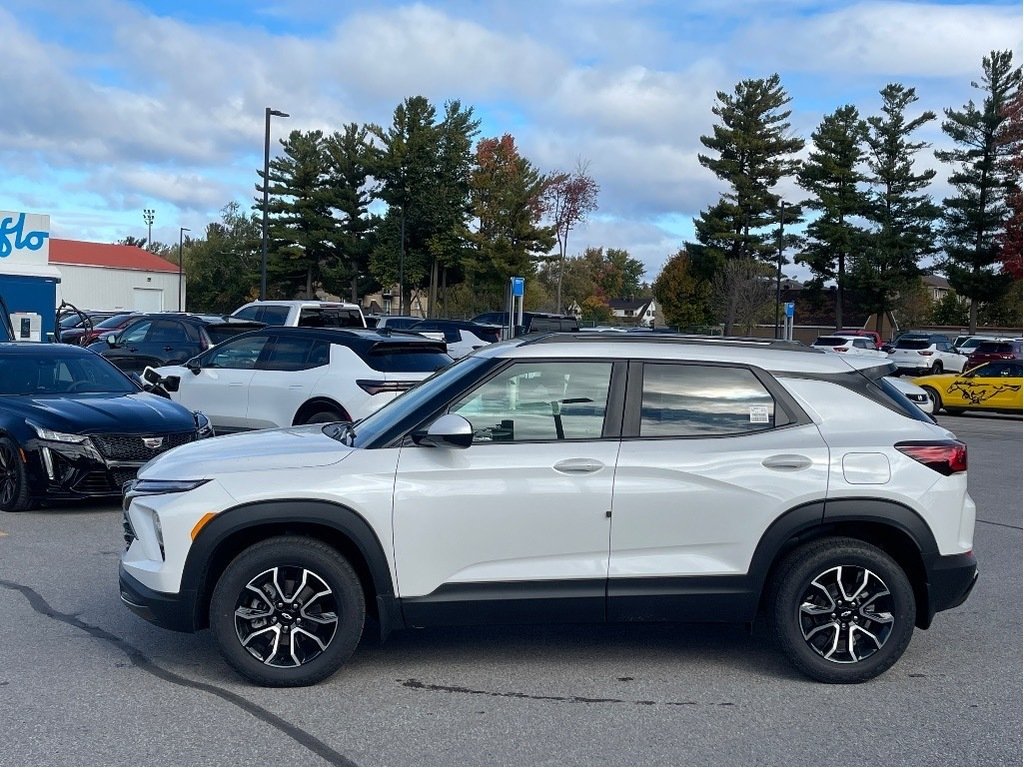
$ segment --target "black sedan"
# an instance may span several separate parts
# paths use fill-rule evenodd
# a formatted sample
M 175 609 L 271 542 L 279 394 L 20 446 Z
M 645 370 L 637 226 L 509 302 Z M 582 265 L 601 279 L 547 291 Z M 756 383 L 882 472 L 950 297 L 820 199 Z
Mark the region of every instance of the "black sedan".
M 62 344 L 0 342 L 0 511 L 25 511 L 41 500 L 118 496 L 124 483 L 134 478 L 139 468 L 153 457 L 169 449 L 214 434 L 206 417 L 161 397 L 141 391 L 140 386 L 104 358 L 86 349 Z

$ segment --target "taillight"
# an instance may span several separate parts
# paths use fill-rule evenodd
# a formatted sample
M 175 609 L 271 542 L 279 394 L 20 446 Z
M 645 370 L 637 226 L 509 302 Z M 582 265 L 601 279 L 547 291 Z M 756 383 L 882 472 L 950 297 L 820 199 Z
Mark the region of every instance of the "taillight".
M 918 354 L 924 356 L 929 356 L 933 355 L 933 351 L 927 350 L 925 351 L 919 351 Z
M 371 395 L 375 395 L 384 392 L 402 392 L 413 386 L 417 382 L 403 381 L 361 380 L 357 380 L 358 386 Z
M 837 352 L 845 352 L 847 348 L 843 347 L 833 347 L 833 350 Z
M 945 476 L 967 471 L 967 447 L 965 443 L 955 440 L 943 441 L 909 441 L 897 443 L 894 447 L 904 454 Z

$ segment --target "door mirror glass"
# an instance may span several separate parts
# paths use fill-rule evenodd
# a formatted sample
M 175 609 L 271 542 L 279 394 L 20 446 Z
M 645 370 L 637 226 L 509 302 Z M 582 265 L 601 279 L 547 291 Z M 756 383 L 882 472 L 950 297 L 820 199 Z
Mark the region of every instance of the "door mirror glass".
M 117 343 L 117 336 L 114 334 L 108 334 L 105 338 L 106 343 L 111 347 L 115 347 Z
M 463 417 L 456 414 L 444 414 L 431 423 L 425 432 L 413 433 L 413 439 L 417 445 L 443 448 L 467 448 L 473 443 L 473 428 L 469 421 Z

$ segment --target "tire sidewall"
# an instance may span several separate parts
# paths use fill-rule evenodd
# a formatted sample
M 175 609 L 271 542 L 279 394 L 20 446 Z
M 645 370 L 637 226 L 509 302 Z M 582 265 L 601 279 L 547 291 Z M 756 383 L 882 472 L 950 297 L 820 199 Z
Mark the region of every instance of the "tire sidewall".
M 339 553 L 317 540 L 304 537 L 288 536 L 265 540 L 242 552 L 228 565 L 215 586 L 211 600 L 209 622 L 219 648 L 226 661 L 244 676 L 261 685 L 284 687 L 310 685 L 331 676 L 353 652 L 361 637 L 365 616 L 365 601 L 359 580 L 351 566 Z M 238 597 L 253 578 L 272 567 L 297 566 L 308 568 L 325 581 L 335 595 L 339 623 L 334 636 L 325 651 L 312 661 L 294 668 L 276 668 L 263 664 L 243 647 L 235 630 L 234 613 Z
M 880 675 L 898 660 L 908 645 L 912 635 L 916 618 L 916 603 L 912 588 L 904 571 L 890 556 L 876 547 L 851 539 L 835 539 L 830 542 L 819 542 L 801 549 L 787 560 L 787 567 L 780 573 L 772 604 L 772 621 L 776 638 L 785 654 L 799 670 L 820 681 L 830 683 L 860 683 Z M 883 580 L 891 593 L 894 605 L 894 623 L 890 634 L 882 648 L 863 661 L 852 663 L 838 663 L 827 660 L 810 647 L 803 637 L 799 622 L 799 606 L 805 590 L 812 580 L 823 572 L 840 565 L 868 568 Z
M 0 443 L 9 447 L 17 485 L 15 494 L 7 508 L 0 508 L 0 511 L 13 512 L 26 511 L 32 507 L 28 486 L 28 478 L 25 466 L 20 459 L 19 445 L 11 438 L 5 435 L 0 438 Z

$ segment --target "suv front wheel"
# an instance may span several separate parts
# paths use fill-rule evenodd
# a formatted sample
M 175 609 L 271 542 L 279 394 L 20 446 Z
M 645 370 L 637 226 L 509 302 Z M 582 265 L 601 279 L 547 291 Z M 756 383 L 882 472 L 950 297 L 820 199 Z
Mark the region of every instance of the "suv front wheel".
M 261 685 L 282 687 L 311 685 L 333 674 L 353 652 L 361 636 L 365 615 L 365 603 L 360 581 L 351 566 L 336 550 L 315 539 L 298 536 L 279 536 L 262 541 L 241 552 L 227 567 L 215 585 L 210 608 L 210 626 L 224 659 L 241 674 Z
M 770 605 L 771 621 L 776 639 L 785 654 L 799 670 L 820 681 L 830 683 L 860 683 L 880 675 L 896 662 L 909 644 L 915 623 L 916 607 L 913 591 L 905 572 L 891 557 L 879 548 L 855 539 L 834 537 L 810 542 L 791 553 L 778 570 Z

